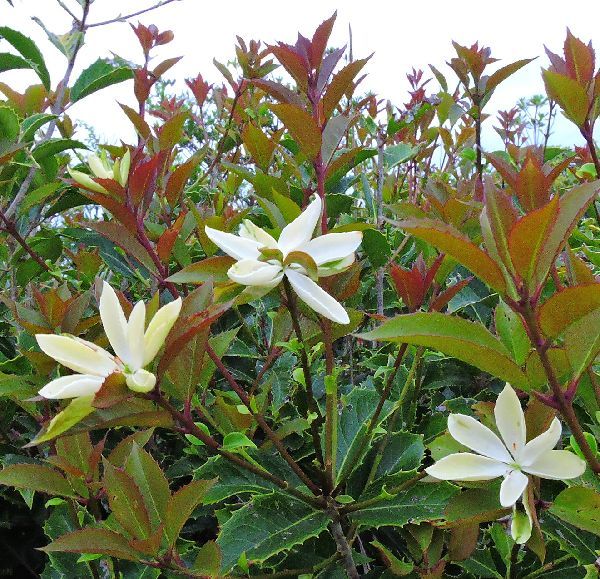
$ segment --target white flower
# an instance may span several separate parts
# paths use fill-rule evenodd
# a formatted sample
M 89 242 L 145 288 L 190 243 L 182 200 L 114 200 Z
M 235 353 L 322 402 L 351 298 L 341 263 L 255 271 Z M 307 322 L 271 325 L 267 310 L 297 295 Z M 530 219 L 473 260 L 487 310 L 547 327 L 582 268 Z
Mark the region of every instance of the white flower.
M 354 254 L 362 239 L 361 232 L 330 233 L 313 239 L 313 232 L 321 217 L 322 203 L 317 196 L 295 220 L 283 228 L 278 240 L 248 220 L 243 221 L 238 236 L 205 226 L 206 234 L 220 249 L 238 261 L 228 270 L 228 276 L 234 282 L 268 291 L 278 285 L 285 275 L 297 295 L 316 312 L 337 323 L 349 324 L 349 317 L 342 305 L 320 287 L 312 278 L 329 276 L 344 270 L 354 262 Z
M 129 148 L 121 159 L 117 159 L 112 166 L 110 164 L 105 154 L 101 157 L 95 154 L 89 155 L 87 160 L 89 168 L 96 178 L 105 179 L 112 179 L 116 181 L 124 188 L 127 184 L 131 159 Z M 71 176 L 77 183 L 90 190 L 102 193 L 107 193 L 106 189 L 94 181 L 90 176 L 85 173 L 68 168 Z
M 504 477 L 500 490 L 500 502 L 503 507 L 513 507 L 526 489 L 529 480 L 527 474 L 555 480 L 571 479 L 582 475 L 586 467 L 585 462 L 570 451 L 553 449 L 561 438 L 561 422 L 555 417 L 547 431 L 526 443 L 526 433 L 525 418 L 518 397 L 510 385 L 506 384 L 498 398 L 494 410 L 496 425 L 502 440 L 495 433 L 472 417 L 460 414 L 451 414 L 448 419 L 448 429 L 453 438 L 478 454 L 458 453 L 446 456 L 425 470 L 430 475 L 441 480 L 475 481 L 491 480 L 500 476 Z M 523 543 L 529 538 L 529 534 L 520 532 L 519 536 Z M 525 509 L 531 523 L 531 517 L 525 500 Z
M 181 308 L 181 298 L 173 301 L 159 309 L 145 329 L 145 321 L 146 311 L 144 302 L 140 301 L 136 304 L 127 321 L 116 294 L 110 285 L 104 281 L 99 310 L 105 332 L 116 356 L 112 355 L 95 344 L 79 338 L 65 335 L 37 334 L 36 338 L 42 351 L 77 374 L 62 377 L 52 381 L 40 390 L 39 395 L 52 399 L 70 398 L 93 395 L 100 389 L 106 377 L 113 373 L 120 373 L 124 375 L 128 387 L 137 392 L 148 392 L 155 386 L 156 378 L 152 373 L 144 369 L 155 357 L 176 320 Z

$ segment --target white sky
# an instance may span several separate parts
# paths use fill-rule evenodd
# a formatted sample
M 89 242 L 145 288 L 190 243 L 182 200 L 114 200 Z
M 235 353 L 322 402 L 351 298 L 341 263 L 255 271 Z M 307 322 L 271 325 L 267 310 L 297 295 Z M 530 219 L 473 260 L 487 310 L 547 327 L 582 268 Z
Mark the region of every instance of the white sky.
M 504 0 L 496 2 L 473 1 L 425 0 L 419 2 L 347 0 L 343 1 L 225 0 L 220 2 L 200 0 L 180 0 L 138 18 L 142 22 L 175 31 L 175 40 L 158 51 L 159 58 L 183 55 L 183 59 L 166 75 L 180 82 L 201 72 L 207 81 L 221 83 L 221 76 L 212 63 L 213 56 L 224 63 L 233 57 L 236 33 L 245 39 L 294 42 L 298 31 L 309 37 L 317 25 L 337 9 L 338 17 L 330 45 L 338 47 L 348 42 L 348 24 L 352 25 L 354 57 L 359 58 L 375 52 L 366 70 L 368 75 L 361 86 L 399 105 L 407 100 L 405 74 L 412 66 L 424 68 L 430 63 L 441 69 L 454 87 L 454 76 L 444 64 L 453 54 L 451 40 L 470 45 L 476 40 L 492 49 L 492 55 L 501 59 L 499 66 L 526 57 L 540 57 L 504 83 L 491 100 L 486 112 L 511 108 L 518 98 L 544 92 L 539 69 L 548 64 L 543 45 L 560 54 L 567 26 L 586 43 L 590 38 L 600 51 L 600 0 Z M 70 30 L 70 19 L 54 0 L 13 0 L 14 8 L 0 0 L 0 23 L 28 34 L 37 42 L 45 56 L 54 84 L 63 76 L 66 60 L 47 40 L 44 33 L 29 17 L 38 16 L 52 32 L 60 34 Z M 86 98 L 72 108 L 71 115 L 94 126 L 103 141 L 132 140 L 133 133 L 116 101 L 134 104 L 130 81 Z M 80 54 L 74 77 L 98 57 L 110 57 L 110 49 L 125 58 L 139 62 L 141 56 L 136 39 L 127 24 L 117 23 L 92 29 Z M 91 8 L 89 22 L 100 21 L 149 6 L 156 0 L 96 0 Z M 581 136 L 564 119 L 558 118 L 552 142 L 567 145 L 582 144 Z M 31 71 L 4 72 L 1 79 L 22 88 L 37 80 Z M 484 146 L 495 149 L 499 144 L 492 127 L 495 122 L 490 119 L 484 124 Z M 76 0 L 64 0 L 75 12 L 79 7 Z

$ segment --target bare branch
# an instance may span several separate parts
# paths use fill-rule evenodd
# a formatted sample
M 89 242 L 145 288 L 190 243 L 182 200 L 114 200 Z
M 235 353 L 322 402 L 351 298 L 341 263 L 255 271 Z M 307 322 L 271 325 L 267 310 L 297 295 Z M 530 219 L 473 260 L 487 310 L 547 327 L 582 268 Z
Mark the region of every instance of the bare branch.
M 182 1 L 180 0 L 162 0 L 147 8 L 125 15 L 120 15 L 111 19 L 94 23 L 89 24 L 87 28 L 102 26 L 118 22 L 123 22 L 131 18 L 154 10 L 176 1 Z

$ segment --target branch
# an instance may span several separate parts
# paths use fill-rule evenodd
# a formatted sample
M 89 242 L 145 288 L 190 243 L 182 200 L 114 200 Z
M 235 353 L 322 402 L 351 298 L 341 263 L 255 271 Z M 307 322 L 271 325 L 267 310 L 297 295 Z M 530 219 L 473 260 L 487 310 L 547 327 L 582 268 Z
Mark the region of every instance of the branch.
M 162 0 L 147 8 L 125 15 L 120 15 L 116 17 L 103 21 L 93 23 L 88 25 L 87 28 L 102 26 L 118 22 L 123 22 L 131 18 L 151 11 L 159 8 L 176 1 L 182 1 L 180 0 Z
M 248 396 L 224 365 L 222 361 L 207 342 L 206 351 L 211 359 L 232 388 L 238 395 L 243 403 L 248 409 L 261 428 L 278 450 L 283 458 L 302 481 L 311 491 L 316 496 L 321 496 L 321 490 L 315 485 L 289 453 L 278 436 L 270 427 L 260 413 L 255 410 Z

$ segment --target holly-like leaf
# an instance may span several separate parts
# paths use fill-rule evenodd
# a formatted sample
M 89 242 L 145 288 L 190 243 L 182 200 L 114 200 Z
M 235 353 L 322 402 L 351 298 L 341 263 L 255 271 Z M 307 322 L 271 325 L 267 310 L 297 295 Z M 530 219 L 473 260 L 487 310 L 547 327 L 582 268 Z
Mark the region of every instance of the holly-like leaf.
M 352 521 L 362 526 L 374 527 L 389 526 L 396 526 L 401 527 L 410 522 L 416 524 L 421 522 L 439 520 L 444 518 L 444 511 L 450 499 L 458 492 L 458 488 L 447 483 L 443 482 L 435 484 L 418 484 L 407 490 L 399 493 L 395 496 L 387 500 L 381 500 L 375 504 L 350 514 Z
M 329 517 L 324 511 L 317 511 L 304 503 L 278 492 L 255 497 L 251 503 L 237 510 L 222 526 L 217 542 L 223 554 L 222 572 L 229 572 L 243 553 L 255 563 L 260 563 L 277 554 L 290 549 L 312 537 L 316 537 L 328 527 Z
M 504 345 L 481 324 L 435 312 L 428 313 L 416 313 L 398 316 L 386 322 L 376 329 L 357 336 L 366 340 L 379 340 L 413 344 L 424 346 L 437 350 L 466 362 L 482 370 L 509 382 L 521 389 L 529 389 L 527 379 Z
M 36 436 L 27 446 L 34 446 L 53 439 L 65 432 L 91 414 L 95 409 L 92 404 L 93 402 L 93 396 L 83 396 L 74 399 L 59 413 L 52 419 L 47 427 Z

